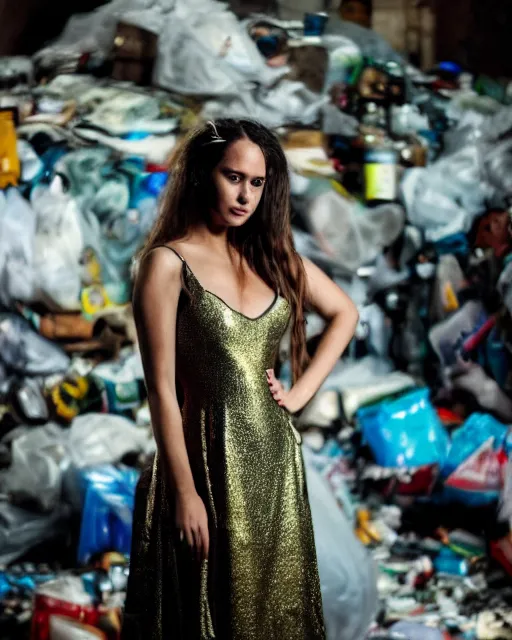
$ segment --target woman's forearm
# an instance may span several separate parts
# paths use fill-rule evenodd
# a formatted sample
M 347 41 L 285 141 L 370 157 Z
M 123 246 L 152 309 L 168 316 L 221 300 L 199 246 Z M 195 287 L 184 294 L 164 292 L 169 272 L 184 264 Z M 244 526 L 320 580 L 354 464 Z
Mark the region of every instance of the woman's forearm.
M 302 409 L 313 397 L 333 369 L 353 337 L 358 320 L 358 314 L 355 308 L 338 314 L 330 321 L 325 330 L 313 357 L 304 372 L 290 390 L 291 402 L 295 411 Z
M 178 494 L 183 495 L 194 493 L 196 489 L 187 452 L 180 409 L 174 394 L 164 391 L 149 392 L 148 396 L 153 430 L 158 449 L 174 491 Z

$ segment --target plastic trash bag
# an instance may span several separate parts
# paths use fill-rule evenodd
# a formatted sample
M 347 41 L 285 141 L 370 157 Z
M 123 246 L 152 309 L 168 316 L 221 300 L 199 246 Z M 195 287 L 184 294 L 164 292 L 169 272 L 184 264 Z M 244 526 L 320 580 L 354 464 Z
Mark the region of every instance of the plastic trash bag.
M 81 284 L 81 274 L 80 259 L 84 248 L 80 226 L 80 216 L 75 201 L 63 192 L 61 177 L 56 177 L 49 188 L 39 187 L 33 190 L 31 197 L 32 206 L 37 215 L 37 227 L 34 246 L 34 258 L 35 286 L 39 293 L 34 296 L 44 301 L 50 299 L 53 304 L 63 309 L 70 310 L 78 309 Z
M 55 344 L 34 332 L 28 322 L 20 316 L 9 313 L 0 314 L 0 358 L 8 370 L 27 376 L 46 375 L 64 372 L 69 368 L 70 358 Z
M 427 240 L 435 242 L 447 236 L 460 232 L 468 233 L 474 220 L 485 209 L 487 200 L 493 194 L 493 189 L 486 183 L 481 181 L 480 168 L 480 149 L 475 145 L 469 145 L 446 158 L 443 158 L 426 168 L 415 168 L 407 170 L 400 186 L 409 221 L 424 231 Z
M 20 194 L 17 189 L 11 187 L 5 191 L 0 191 L 0 302 L 9 309 L 15 301 L 30 302 L 32 299 L 34 286 L 33 259 L 33 247 L 36 225 L 36 216 L 29 204 Z
M 78 551 L 78 560 L 79 564 L 85 564 L 92 555 L 103 551 L 112 550 L 129 555 L 131 548 L 131 539 L 135 490 L 139 475 L 135 470 L 127 468 L 117 469 L 111 466 L 105 466 L 84 471 L 81 478 L 85 488 L 85 495 L 82 516 L 82 521 Z
M 195 95 L 234 96 L 245 89 L 248 82 L 259 83 L 265 86 L 269 86 L 285 73 L 286 69 L 272 69 L 267 66 L 255 43 L 233 13 L 222 4 L 211 0 L 178 0 L 176 9 L 168 15 L 161 28 L 159 42 L 159 51 L 155 74 L 155 80 L 158 85 L 181 93 Z
M 90 413 L 78 416 L 73 422 L 70 429 L 69 444 L 69 455 L 74 466 L 79 469 L 95 465 L 110 464 L 120 461 L 127 453 L 145 452 L 151 441 L 147 431 L 136 426 L 132 421 L 120 416 L 105 414 Z
M 503 485 L 503 469 L 507 454 L 506 443 L 508 428 L 487 414 L 474 413 L 470 417 L 466 423 L 452 434 L 451 446 L 446 460 L 441 470 L 441 474 L 444 480 L 444 497 L 457 500 L 469 506 L 481 506 L 498 499 Z
M 376 613 L 378 601 L 376 569 L 370 556 L 354 535 L 351 524 L 338 506 L 334 497 L 322 478 L 315 469 L 308 450 L 304 447 L 304 454 L 308 491 L 311 507 L 327 635 L 328 640 L 362 640 Z
M 65 532 L 68 526 L 69 510 L 65 505 L 61 504 L 55 510 L 48 514 L 39 514 L 18 507 L 3 501 L 0 505 L 0 564 L 5 565 L 11 563 L 35 546 L 57 535 Z
M 365 439 L 370 446 L 378 464 L 384 467 L 416 467 L 433 464 L 444 464 L 450 442 L 448 436 L 429 400 L 429 390 L 423 387 L 398 398 L 360 409 L 356 414 Z
M 314 233 L 321 235 L 334 259 L 347 269 L 354 272 L 362 265 L 375 259 L 385 246 L 389 246 L 399 235 L 403 229 L 405 221 L 405 213 L 400 206 L 392 204 L 366 209 L 359 204 L 348 200 L 333 190 L 320 194 L 313 202 L 309 210 L 309 222 Z
M 67 457 L 66 442 L 67 433 L 62 430 L 58 425 L 50 423 L 42 427 L 34 428 L 13 440 L 11 450 L 11 466 L 0 474 L 0 486 L 3 492 L 9 493 L 14 501 L 18 504 L 28 502 L 31 506 L 36 505 L 43 511 L 49 512 L 55 509 L 61 501 L 62 485 L 62 474 L 69 462 Z

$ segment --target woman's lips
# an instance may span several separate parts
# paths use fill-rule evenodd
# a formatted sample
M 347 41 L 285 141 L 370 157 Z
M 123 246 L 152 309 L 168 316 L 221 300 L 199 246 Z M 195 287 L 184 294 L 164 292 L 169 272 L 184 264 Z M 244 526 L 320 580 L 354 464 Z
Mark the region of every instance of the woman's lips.
M 238 208 L 231 208 L 230 211 L 236 215 L 240 216 L 247 215 L 248 211 L 244 209 Z

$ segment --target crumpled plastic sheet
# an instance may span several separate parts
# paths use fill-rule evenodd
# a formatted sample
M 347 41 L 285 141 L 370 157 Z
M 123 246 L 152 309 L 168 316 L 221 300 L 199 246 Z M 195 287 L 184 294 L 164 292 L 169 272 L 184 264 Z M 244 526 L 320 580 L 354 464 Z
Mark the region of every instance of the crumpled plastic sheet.
M 138 427 L 131 421 L 123 417 L 109 414 L 97 414 L 91 413 L 78 416 L 69 429 L 64 429 L 53 423 L 33 428 L 12 441 L 12 462 L 10 467 L 0 473 L 0 489 L 11 494 L 19 501 L 26 500 L 35 504 L 43 511 L 50 511 L 56 507 L 69 491 L 69 500 L 75 502 L 73 479 L 70 469 L 80 469 L 97 465 L 118 463 L 127 453 L 142 453 L 151 450 L 151 442 L 147 430 Z
M 22 504 L 25 500 L 37 504 L 41 511 L 51 512 L 60 503 L 62 486 L 62 474 L 69 463 L 65 443 L 68 434 L 55 424 L 49 423 L 42 427 L 32 429 L 14 440 L 12 444 L 12 459 L 10 467 L 0 474 L 0 487 L 14 498 L 17 504 Z
M 48 55 L 49 51 L 62 51 L 63 58 L 73 51 L 101 51 L 105 54 L 111 49 L 116 23 L 120 19 L 145 28 L 159 35 L 158 54 L 154 72 L 154 81 L 156 85 L 187 95 L 211 96 L 217 98 L 205 104 L 204 117 L 253 117 L 270 126 L 296 122 L 311 124 L 317 120 L 324 99 L 306 89 L 303 84 L 286 81 L 278 82 L 289 69 L 269 67 L 244 26 L 224 4 L 210 0 L 177 0 L 171 1 L 116 0 L 90 14 L 73 17 L 56 43 L 39 55 Z
M 351 524 L 339 507 L 331 491 L 314 467 L 310 452 L 304 447 L 304 454 L 308 491 L 311 507 L 327 635 L 328 640 L 362 640 L 376 613 L 378 601 L 376 568 L 371 557 L 355 536 Z
M 492 196 L 493 190 L 489 185 L 481 181 L 480 168 L 480 150 L 476 145 L 469 145 L 451 155 L 438 161 L 426 168 L 415 168 L 407 170 L 401 184 L 401 192 L 406 208 L 409 221 L 424 231 L 427 240 L 434 242 L 453 234 L 461 232 L 468 233 L 476 217 L 485 210 L 487 199 Z
M 300 123 L 306 125 L 312 125 L 318 120 L 321 109 L 326 103 L 327 97 L 316 94 L 305 87 L 304 83 L 287 80 L 281 80 L 276 86 L 269 88 L 256 86 L 252 93 L 240 92 L 233 96 L 207 101 L 204 106 L 202 113 L 203 117 L 213 119 L 221 117 L 243 118 L 248 116 L 257 120 L 269 127 L 276 127 L 286 124 Z
M 0 505 L 0 564 L 5 565 L 14 561 L 31 548 L 66 531 L 70 510 L 65 504 L 60 504 L 56 510 L 48 514 L 35 513 L 2 501 Z
M 0 359 L 8 370 L 27 376 L 48 375 L 67 371 L 70 361 L 69 357 L 63 352 L 59 346 L 36 333 L 25 319 L 18 315 L 9 313 L 0 313 Z
M 392 204 L 366 209 L 359 204 L 348 200 L 333 190 L 320 194 L 313 202 L 309 211 L 309 218 L 310 224 L 315 233 L 320 234 L 332 251 L 332 258 L 348 270 L 355 272 L 360 266 L 373 260 L 377 257 L 384 247 L 389 246 L 399 235 L 404 228 L 405 220 L 405 211 L 398 205 Z
M 502 206 L 512 190 L 512 141 L 509 137 L 512 126 L 512 107 L 502 107 L 495 114 L 486 116 L 469 111 L 462 117 L 457 128 L 447 133 L 447 148 L 444 155 L 430 167 L 410 169 L 406 172 L 401 187 L 402 197 L 405 202 L 409 220 L 424 231 L 427 239 L 434 242 L 453 234 L 461 232 L 467 233 L 477 216 L 487 209 L 489 205 Z

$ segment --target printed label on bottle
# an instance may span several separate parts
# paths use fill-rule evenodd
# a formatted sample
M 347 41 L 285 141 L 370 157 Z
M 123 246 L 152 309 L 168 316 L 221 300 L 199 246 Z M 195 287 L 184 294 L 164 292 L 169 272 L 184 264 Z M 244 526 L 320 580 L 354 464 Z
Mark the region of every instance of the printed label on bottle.
M 365 164 L 364 168 L 365 180 L 365 194 L 366 200 L 387 200 L 391 201 L 396 198 L 397 190 L 397 169 L 395 156 L 393 152 L 374 150 L 365 154 Z

